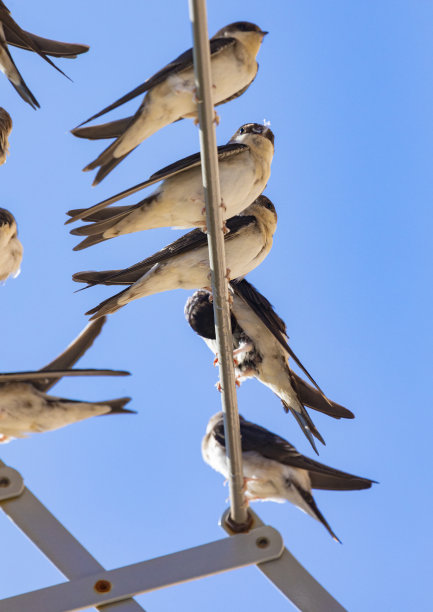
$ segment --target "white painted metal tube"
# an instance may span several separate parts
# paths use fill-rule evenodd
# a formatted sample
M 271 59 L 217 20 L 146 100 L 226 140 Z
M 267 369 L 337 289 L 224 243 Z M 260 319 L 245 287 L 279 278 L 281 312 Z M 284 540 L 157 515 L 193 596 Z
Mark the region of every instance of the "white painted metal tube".
M 205 0 L 189 0 L 194 42 L 194 65 L 197 94 L 198 115 L 200 126 L 201 163 L 206 207 L 206 218 L 211 274 L 211 279 L 216 330 L 224 423 L 229 474 L 229 488 L 231 512 L 231 521 L 240 527 L 248 523 L 248 515 L 243 493 L 243 480 L 240 430 L 235 383 L 232 340 L 224 243 L 216 138 L 214 122 L 214 110 L 211 94 L 211 70 L 206 5 Z

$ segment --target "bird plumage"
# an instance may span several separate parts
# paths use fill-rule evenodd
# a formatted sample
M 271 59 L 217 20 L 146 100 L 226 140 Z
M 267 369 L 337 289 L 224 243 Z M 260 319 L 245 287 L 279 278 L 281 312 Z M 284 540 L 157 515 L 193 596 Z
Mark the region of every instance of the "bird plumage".
M 120 235 L 160 227 L 168 226 L 181 228 L 204 227 L 206 223 L 205 212 L 205 199 L 202 181 L 200 152 L 178 161 L 156 172 L 146 181 L 87 209 L 77 209 L 67 212 L 72 217 L 67 223 L 81 218 L 94 222 L 71 230 L 72 235 L 88 236 L 73 249 L 79 250 Z M 252 123 L 241 126 L 226 145 L 218 147 L 218 156 L 221 198 L 224 205 L 222 218 L 226 219 L 238 214 L 250 205 L 263 191 L 269 178 L 274 148 L 274 136 L 269 128 L 259 124 Z M 106 208 L 111 204 L 157 182 L 162 182 L 152 194 L 134 205 Z
M 0 107 L 0 165 L 6 163 L 6 158 L 9 151 L 9 144 L 8 139 L 13 127 L 12 120 L 8 112 L 4 108 Z
M 311 493 L 311 489 L 342 490 L 357 490 L 370 488 L 375 481 L 334 469 L 300 454 L 288 441 L 260 426 L 246 420 L 240 415 L 240 423 L 243 469 L 243 474 L 245 481 L 245 494 L 247 501 L 289 501 L 314 518 L 321 522 L 335 540 L 339 540 L 320 511 Z M 221 412 L 213 416 L 208 423 L 205 436 L 202 442 L 202 454 L 204 461 L 227 478 L 228 470 L 226 458 L 223 416 Z
M 73 400 L 47 395 L 47 391 L 64 376 L 85 375 L 100 375 L 119 376 L 128 375 L 128 372 L 116 370 L 74 370 L 70 368 L 90 347 L 101 331 L 106 319 L 102 318 L 95 322 L 88 324 L 78 337 L 55 359 L 38 371 L 16 372 L 0 374 L 0 442 L 8 442 L 12 438 L 24 437 L 29 433 L 50 431 L 93 416 L 109 414 L 134 413 L 125 407 L 131 398 L 121 398 L 96 402 L 87 402 L 79 400 Z
M 16 221 L 12 214 L 5 209 L 0 208 L 0 281 L 5 282 L 11 276 L 14 278 L 18 276 L 20 272 L 20 268 L 23 255 L 23 247 L 18 238 L 18 233 Z
M 95 129 L 80 127 L 142 94 L 146 94 L 135 115 L 125 122 L 123 129 L 114 142 L 83 170 L 92 170 L 99 167 L 93 184 L 97 184 L 134 149 L 144 140 L 163 127 L 183 118 L 197 117 L 192 49 L 189 49 L 151 77 L 141 85 L 81 124 L 71 132 L 80 137 L 94 138 Z M 256 76 L 258 68 L 256 57 L 265 33 L 257 25 L 247 22 L 238 22 L 229 25 L 218 31 L 210 41 L 212 81 L 212 96 L 214 105 L 223 104 L 242 94 L 249 86 Z M 110 136 L 102 135 L 105 127 L 112 128 L 111 124 L 97 126 L 98 138 L 106 138 Z
M 80 272 L 73 275 L 73 280 L 87 283 L 91 286 L 97 284 L 119 284 L 130 285 L 127 289 L 106 300 L 87 313 L 97 317 L 114 312 L 131 301 L 149 295 L 178 288 L 188 289 L 208 286 L 210 282 L 210 274 L 207 238 L 200 230 L 193 230 L 155 254 L 139 263 L 123 270 L 112 270 L 100 272 Z M 273 204 L 264 196 L 260 196 L 243 213 L 226 221 L 229 232 L 225 235 L 226 261 L 231 279 L 246 274 L 261 263 L 270 251 L 276 226 L 277 216 Z
M 48 55 L 59 57 L 66 57 L 73 58 L 77 55 L 88 51 L 89 47 L 84 45 L 64 43 L 39 37 L 24 30 L 15 22 L 5 4 L 0 0 L 0 69 L 7 77 L 23 100 L 35 109 L 40 106 L 38 102 L 26 84 L 13 60 L 8 48 L 8 44 L 36 53 L 43 59 L 58 71 L 66 77 L 65 73 L 52 62 Z
M 316 453 L 317 451 L 312 435 L 324 443 L 323 439 L 305 408 L 307 406 L 334 418 L 353 418 L 353 413 L 342 406 L 328 399 L 289 346 L 287 340 L 286 326 L 267 299 L 252 285 L 245 278 L 231 281 L 231 287 L 233 294 L 231 308 L 233 347 L 236 357 L 235 374 L 238 381 L 253 377 L 269 387 L 281 400 L 286 412 L 290 411 L 297 421 Z M 201 336 L 215 355 L 217 351 L 215 336 L 213 305 L 210 300 L 208 292 L 201 290 L 189 298 L 185 307 L 185 316 L 191 327 Z M 289 365 L 289 358 L 293 359 L 315 386 L 310 385 L 294 372 Z

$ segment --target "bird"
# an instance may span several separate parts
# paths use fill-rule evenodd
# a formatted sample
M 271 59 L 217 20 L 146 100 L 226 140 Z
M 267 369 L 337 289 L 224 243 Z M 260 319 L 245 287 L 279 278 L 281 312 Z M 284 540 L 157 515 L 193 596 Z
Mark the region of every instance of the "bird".
M 18 238 L 18 233 L 16 221 L 13 215 L 6 209 L 0 208 L 0 281 L 4 283 L 10 275 L 14 278 L 18 276 L 20 272 L 20 268 L 23 255 L 23 247 Z
M 6 158 L 9 151 L 9 145 L 8 138 L 12 130 L 13 125 L 11 117 L 7 111 L 4 108 L 0 107 L 0 165 L 6 163 Z
M 256 424 L 245 419 L 239 414 L 241 439 L 245 498 L 248 503 L 255 500 L 282 502 L 287 500 L 320 522 L 327 530 L 335 541 L 341 542 L 320 511 L 311 493 L 312 489 L 335 490 L 358 490 L 370 488 L 376 481 L 346 473 L 320 463 L 301 454 L 285 439 Z M 202 455 L 205 462 L 228 479 L 228 469 L 226 457 L 223 413 L 219 412 L 210 418 L 202 444 Z
M 12 45 L 36 53 L 43 59 L 65 76 L 68 76 L 50 60 L 48 55 L 55 57 L 74 58 L 79 54 L 87 52 L 90 48 L 86 45 L 69 43 L 65 43 L 40 37 L 24 30 L 19 26 L 11 16 L 10 12 L 2 0 L 0 0 L 0 69 L 6 76 L 23 100 L 29 104 L 33 109 L 40 108 L 39 103 L 26 84 L 14 62 L 7 46 Z
M 235 375 L 238 383 L 252 376 L 271 389 L 280 399 L 286 412 L 291 412 L 313 449 L 318 454 L 313 436 L 323 444 L 324 440 L 314 424 L 305 407 L 309 407 L 336 419 L 345 418 L 354 418 L 353 413 L 346 408 L 328 399 L 288 344 L 286 326 L 284 322 L 277 314 L 268 300 L 250 283 L 245 279 L 235 279 L 230 284 L 232 293 L 231 308 L 231 323 L 235 364 Z M 197 334 L 201 336 L 213 353 L 217 354 L 213 306 L 209 291 L 198 290 L 188 299 L 185 306 L 185 316 L 188 323 Z M 290 356 L 315 386 L 310 385 L 294 372 L 289 364 Z
M 96 159 L 85 167 L 84 172 L 100 167 L 92 184 L 98 184 L 132 151 L 143 141 L 163 127 L 183 118 L 197 118 L 197 106 L 195 81 L 193 65 L 193 50 L 189 49 L 136 88 L 73 129 L 72 134 L 83 138 L 94 139 L 117 138 Z M 214 106 L 230 101 L 244 93 L 256 76 L 258 68 L 256 57 L 264 37 L 267 33 L 251 22 L 237 22 L 228 25 L 218 31 L 210 40 L 210 49 L 212 80 L 212 98 Z M 146 94 L 136 113 L 130 117 L 105 124 L 83 128 L 82 126 L 138 96 L 144 93 Z
M 144 182 L 87 209 L 75 209 L 68 212 L 71 217 L 66 223 L 81 219 L 87 219 L 94 222 L 71 230 L 72 235 L 88 236 L 73 249 L 80 250 L 119 235 L 161 227 L 173 226 L 177 228 L 206 227 L 205 204 L 205 196 L 202 181 L 200 153 L 196 153 L 161 169 Z M 239 213 L 254 201 L 263 191 L 269 178 L 274 149 L 274 136 L 269 127 L 254 123 L 248 123 L 240 127 L 226 145 L 218 147 L 218 156 L 223 219 L 229 218 Z M 105 208 L 110 204 L 160 181 L 161 185 L 149 196 L 132 206 Z
M 124 407 L 131 399 L 127 397 L 97 402 L 89 402 L 67 399 L 48 395 L 47 391 L 65 376 L 127 376 L 129 372 L 119 370 L 97 369 L 70 369 L 91 346 L 106 322 L 106 318 L 102 318 L 97 321 L 89 324 L 62 353 L 42 369 L 35 371 L 0 373 L 0 443 L 5 443 L 14 438 L 22 438 L 31 433 L 40 433 L 60 428 L 90 417 L 109 414 L 124 414 L 136 412 Z
M 87 282 L 89 287 L 97 284 L 116 285 L 130 285 L 126 289 L 104 301 L 87 313 L 93 315 L 92 320 L 104 315 L 113 313 L 133 300 L 153 294 L 178 288 L 189 289 L 209 286 L 210 280 L 209 256 L 206 236 L 201 230 L 197 229 L 188 233 L 150 257 L 124 270 L 111 270 L 99 272 L 80 272 L 73 275 L 73 280 L 79 282 Z M 244 275 L 259 265 L 265 258 L 271 249 L 277 221 L 277 216 L 274 205 L 266 196 L 260 195 L 242 214 L 227 220 L 227 232 L 224 237 L 226 255 L 227 273 L 230 278 L 236 278 Z

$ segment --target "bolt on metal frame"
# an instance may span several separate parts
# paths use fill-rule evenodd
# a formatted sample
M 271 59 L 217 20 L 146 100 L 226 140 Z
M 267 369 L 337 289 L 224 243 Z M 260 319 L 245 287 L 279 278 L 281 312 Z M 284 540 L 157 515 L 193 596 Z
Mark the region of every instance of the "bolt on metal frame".
M 138 594 L 254 564 L 292 603 L 296 608 L 304 612 L 345 612 L 344 608 L 304 569 L 285 547 L 279 532 L 272 527 L 265 525 L 253 511 L 247 511 L 242 491 L 243 479 L 239 421 L 237 409 L 232 356 L 232 347 L 221 211 L 215 131 L 213 124 L 214 112 L 211 97 L 210 63 L 205 0 L 189 0 L 194 37 L 194 60 L 196 76 L 203 178 L 205 193 L 213 293 L 225 429 L 230 475 L 230 508 L 221 516 L 220 525 L 230 536 L 213 542 L 146 561 L 108 571 L 87 551 L 25 486 L 20 474 L 0 461 L 0 507 L 70 581 L 60 584 L 0 600 L 0 612 L 21 612 L 25 610 L 43 610 L 47 612 L 73 612 L 95 606 L 99 611 L 126 612 L 138 612 L 143 609 L 132 597 Z

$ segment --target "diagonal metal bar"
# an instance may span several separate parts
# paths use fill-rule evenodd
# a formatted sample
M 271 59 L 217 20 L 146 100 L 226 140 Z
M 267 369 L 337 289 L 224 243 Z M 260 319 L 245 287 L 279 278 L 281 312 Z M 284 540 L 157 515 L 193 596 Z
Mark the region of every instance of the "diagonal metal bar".
M 284 546 L 282 555 L 276 559 L 258 563 L 257 567 L 292 603 L 300 612 L 346 612 L 345 608 L 328 593 Z M 233 535 L 234 533 L 227 524 L 227 516 L 229 511 L 227 510 L 220 519 L 220 526 L 228 533 Z M 250 509 L 249 511 L 252 517 L 252 527 L 256 529 L 264 524 L 258 515 Z
M 193 29 L 194 46 L 193 51 L 200 136 L 201 162 L 206 208 L 206 216 L 214 311 L 216 327 L 216 335 L 222 396 L 222 408 L 223 412 L 229 475 L 229 489 L 232 523 L 237 525 L 240 532 L 248 523 L 248 515 L 242 490 L 243 482 L 242 459 L 239 418 L 237 404 L 233 363 L 233 353 L 224 244 L 224 240 L 216 140 L 214 121 L 214 110 L 211 94 L 211 71 L 209 41 L 205 0 L 189 0 L 190 13 Z
M 114 603 L 126 597 L 154 590 L 276 558 L 281 555 L 284 545 L 279 533 L 270 526 L 262 526 L 247 533 L 237 534 L 230 538 L 225 538 L 203 545 L 139 563 L 85 577 L 77 580 L 34 591 L 0 601 L 0 612 L 21 612 L 25 610 L 49 612 L 73 612 L 93 605 L 101 609 L 109 609 L 100 604 Z M 99 590 L 102 585 L 106 591 Z
M 9 517 L 67 578 L 71 580 L 104 571 L 104 567 L 88 552 L 30 491 L 25 487 L 19 472 L 8 467 L 0 460 L 0 507 Z M 97 608 L 102 611 L 119 612 L 143 612 L 143 608 L 135 600 L 129 599 L 113 606 L 101 606 Z M 44 609 L 30 606 L 21 610 L 42 610 Z M 8 610 L 0 600 L 0 610 Z

